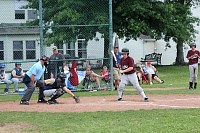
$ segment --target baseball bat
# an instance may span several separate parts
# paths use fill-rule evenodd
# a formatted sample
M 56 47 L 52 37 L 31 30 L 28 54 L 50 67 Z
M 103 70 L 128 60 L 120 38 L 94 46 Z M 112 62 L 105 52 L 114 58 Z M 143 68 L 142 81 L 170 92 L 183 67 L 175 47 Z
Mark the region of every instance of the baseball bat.
M 113 49 L 111 52 L 115 61 L 117 62 L 117 59 L 115 55 Z

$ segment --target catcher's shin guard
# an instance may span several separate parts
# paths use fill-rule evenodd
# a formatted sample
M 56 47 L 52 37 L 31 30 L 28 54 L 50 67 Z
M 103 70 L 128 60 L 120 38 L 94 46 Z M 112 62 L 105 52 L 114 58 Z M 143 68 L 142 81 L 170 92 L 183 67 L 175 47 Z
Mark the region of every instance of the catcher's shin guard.
M 62 88 L 60 88 L 56 90 L 52 95 L 51 97 L 50 95 L 50 100 L 54 100 L 62 96 L 65 92 Z

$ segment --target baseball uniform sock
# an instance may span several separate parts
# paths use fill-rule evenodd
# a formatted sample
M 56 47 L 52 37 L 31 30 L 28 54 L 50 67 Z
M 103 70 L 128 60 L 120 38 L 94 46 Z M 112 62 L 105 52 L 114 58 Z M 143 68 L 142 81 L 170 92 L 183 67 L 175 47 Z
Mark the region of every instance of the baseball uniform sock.
M 197 83 L 194 83 L 194 89 L 197 89 Z
M 144 92 L 143 90 L 140 94 L 143 98 L 147 98 L 147 97 Z
M 189 82 L 189 89 L 193 89 L 193 82 Z

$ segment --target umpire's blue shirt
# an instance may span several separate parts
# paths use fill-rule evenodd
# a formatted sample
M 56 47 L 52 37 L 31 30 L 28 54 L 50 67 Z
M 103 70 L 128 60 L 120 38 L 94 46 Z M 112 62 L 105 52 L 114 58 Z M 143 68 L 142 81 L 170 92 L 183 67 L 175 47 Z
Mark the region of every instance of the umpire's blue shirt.
M 43 75 L 45 70 L 45 66 L 40 63 L 40 61 L 36 63 L 25 73 L 30 77 L 33 73 L 34 77 L 35 82 L 36 81 L 40 79 Z

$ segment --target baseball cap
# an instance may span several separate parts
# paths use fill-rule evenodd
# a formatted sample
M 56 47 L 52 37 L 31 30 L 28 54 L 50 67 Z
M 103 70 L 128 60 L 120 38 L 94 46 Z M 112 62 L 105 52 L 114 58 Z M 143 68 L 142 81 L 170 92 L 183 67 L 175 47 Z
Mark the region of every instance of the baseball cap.
M 46 56 L 44 55 L 40 57 L 40 60 L 47 61 L 50 59 Z
M 118 46 L 114 46 L 114 48 L 120 48 Z
M 57 46 L 53 46 L 52 50 L 57 50 Z

